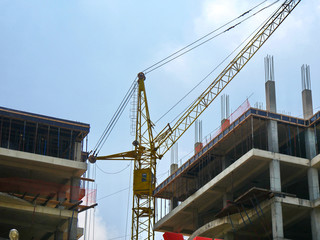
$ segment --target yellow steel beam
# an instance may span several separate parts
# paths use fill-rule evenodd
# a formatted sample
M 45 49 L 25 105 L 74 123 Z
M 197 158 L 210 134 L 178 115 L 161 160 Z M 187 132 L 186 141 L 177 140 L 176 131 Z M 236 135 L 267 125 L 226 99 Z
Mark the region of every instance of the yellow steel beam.
M 160 158 L 164 155 L 204 111 L 216 98 L 222 91 L 249 61 L 260 48 L 269 38 L 292 11 L 300 2 L 302 0 L 286 0 L 267 21 L 257 32 L 246 45 L 210 85 L 193 103 L 176 122 L 173 127 L 166 126 L 155 138 L 157 153 Z
M 298 4 L 302 0 L 286 0 L 275 12 L 257 32 L 246 45 L 210 85 L 193 103 L 182 116 L 172 127 L 169 124 L 153 139 L 152 128 L 153 125 L 150 118 L 145 88 L 144 82 L 145 78 L 143 73 L 138 73 L 138 87 L 136 130 L 136 137 L 134 142 L 135 150 L 102 157 L 92 157 L 90 161 L 94 162 L 99 159 L 126 160 L 134 160 L 134 186 L 132 216 L 132 225 L 131 240 L 143 239 L 154 240 L 154 234 L 153 229 L 155 218 L 155 201 L 153 196 L 153 192 L 155 187 L 156 163 L 156 159 L 160 159 L 187 130 L 193 123 L 215 99 L 268 39 Z
M 137 156 L 136 151 L 126 151 L 128 152 L 124 152 L 110 155 L 104 156 L 98 156 L 90 155 L 89 158 L 88 158 L 91 163 L 95 163 L 97 159 L 98 160 L 135 160 L 136 154 Z
M 135 147 L 134 176 L 133 192 L 132 225 L 131 238 L 132 240 L 143 239 L 154 239 L 154 233 L 153 229 L 155 218 L 155 200 L 153 196 L 153 192 L 155 188 L 156 162 L 156 150 L 155 152 L 152 130 L 153 125 L 150 119 L 149 111 L 144 83 L 145 77 L 143 73 L 138 73 L 138 86 L 137 108 L 136 131 L 136 138 L 133 143 Z

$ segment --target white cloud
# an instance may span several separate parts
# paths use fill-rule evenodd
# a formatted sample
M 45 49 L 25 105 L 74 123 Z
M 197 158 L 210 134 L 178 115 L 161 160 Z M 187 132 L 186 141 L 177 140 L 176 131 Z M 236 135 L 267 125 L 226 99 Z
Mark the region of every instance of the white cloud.
M 115 228 L 111 226 L 107 226 L 107 225 L 100 214 L 98 208 L 96 211 L 92 209 L 87 211 L 86 240 L 103 239 L 108 239 L 116 237 L 123 236 L 123 234 L 119 233 L 118 232 Z M 85 213 L 81 213 L 80 215 L 79 213 L 79 219 L 78 226 L 84 228 L 85 226 Z M 84 240 L 84 237 L 81 237 L 80 240 Z M 94 220 L 94 225 L 93 223 Z
M 224 1 L 211 1 L 207 0 L 203 2 L 202 9 L 202 13 L 199 17 L 195 19 L 195 32 L 200 35 L 206 33 L 211 30 L 220 26 L 236 17 L 240 14 L 240 10 L 237 5 L 239 5 L 237 0 Z

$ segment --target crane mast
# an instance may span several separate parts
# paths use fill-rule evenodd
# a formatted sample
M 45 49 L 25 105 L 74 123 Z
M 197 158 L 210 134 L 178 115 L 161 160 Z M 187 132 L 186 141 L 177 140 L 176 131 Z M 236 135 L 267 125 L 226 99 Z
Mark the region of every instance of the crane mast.
M 155 219 L 155 200 L 153 196 L 153 192 L 155 188 L 156 164 L 156 160 L 161 158 L 188 129 L 194 122 L 203 113 L 222 91 L 234 78 L 275 31 L 293 10 L 302 0 L 286 0 L 263 25 L 245 46 L 209 86 L 193 103 L 176 122 L 172 127 L 168 124 L 156 137 L 153 137 L 153 123 L 151 123 L 144 82 L 146 78 L 143 73 L 138 73 L 138 96 L 135 140 L 133 142 L 135 149 L 132 151 L 106 156 L 93 157 L 89 158 L 90 162 L 95 162 L 95 160 L 117 160 L 121 159 L 134 161 L 133 201 L 131 239 L 134 240 L 143 239 L 154 240 L 154 234 L 153 228 Z
M 133 198 L 131 239 L 140 239 L 143 233 L 145 233 L 145 239 L 154 239 L 154 232 L 153 232 L 155 209 L 155 200 L 153 196 L 153 191 L 155 188 L 156 162 L 156 150 L 154 147 L 154 141 L 152 131 L 153 125 L 151 121 L 148 107 L 144 81 L 145 81 L 145 76 L 142 72 L 138 74 L 137 108 L 136 129 L 136 137 L 133 143 L 136 155 L 134 160 Z

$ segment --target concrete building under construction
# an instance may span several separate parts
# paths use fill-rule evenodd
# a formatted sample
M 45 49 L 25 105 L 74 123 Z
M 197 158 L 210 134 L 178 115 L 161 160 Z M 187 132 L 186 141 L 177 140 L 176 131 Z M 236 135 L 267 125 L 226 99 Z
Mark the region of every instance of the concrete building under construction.
M 199 141 L 195 145 L 195 155 L 180 166 L 174 163 L 171 167 L 171 175 L 156 187 L 154 195 L 157 199 L 157 214 L 155 226 L 156 231 L 181 233 L 193 240 L 196 236 L 229 240 L 240 239 L 320 239 L 320 200 L 319 195 L 320 143 L 320 112 L 313 113 L 312 97 L 309 66 L 303 65 L 301 70 L 302 82 L 302 94 L 303 118 L 299 118 L 277 113 L 274 75 L 273 70 L 273 58 L 268 56 L 265 60 L 266 80 L 265 84 L 266 102 L 266 110 L 250 107 L 247 102 L 235 114 L 225 118 L 218 133 L 205 143 Z
M 87 124 L 76 122 L 30 113 L 0 107 L 0 239 L 8 239 L 10 229 L 18 229 L 21 239 L 51 240 L 78 239 L 83 233 L 83 229 L 78 227 L 78 213 L 96 205 L 84 204 L 82 199 L 87 193 L 83 186 L 82 182 L 89 179 L 80 178 L 88 169 L 85 162 L 87 155 L 82 151 L 84 139 L 88 135 L 90 126 Z

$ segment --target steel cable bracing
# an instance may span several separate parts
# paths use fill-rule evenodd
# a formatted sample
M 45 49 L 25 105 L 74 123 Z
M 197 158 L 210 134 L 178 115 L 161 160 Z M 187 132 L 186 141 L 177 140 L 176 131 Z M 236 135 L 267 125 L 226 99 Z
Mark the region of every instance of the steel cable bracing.
M 281 5 L 254 36 L 229 64 L 209 86 L 196 100 L 195 102 L 171 128 L 169 124 L 155 138 L 158 143 L 158 152 L 160 159 L 192 124 L 212 102 L 216 97 L 230 82 L 261 47 L 265 43 L 278 27 L 286 18 L 301 0 L 297 1 L 292 0 L 288 0 Z
M 104 144 L 109 135 L 112 131 L 114 126 L 117 122 L 122 113 L 126 107 L 133 94 L 134 93 L 137 86 L 136 79 L 135 79 L 120 104 L 116 111 L 111 120 L 104 131 L 97 144 L 95 148 L 97 151 L 97 155 Z
M 229 57 L 230 57 L 247 41 L 251 38 L 260 27 L 264 25 L 266 21 L 264 21 L 261 25 L 250 34 L 245 40 L 241 42 L 237 48 L 236 48 L 227 56 L 210 72 L 197 84 L 166 112 L 155 122 L 155 124 L 157 123 L 176 107 L 179 104 L 208 78 L 210 76 L 223 64 L 227 61 Z M 202 95 L 200 95 L 200 97 L 199 97 L 192 102 L 182 111 L 169 123 L 171 124 L 174 122 L 185 113 Z M 242 21 L 245 21 L 257 14 L 277 3 L 280 0 L 276 0 L 276 1 L 261 9 L 245 19 Z M 228 23 L 232 22 L 237 19 L 241 16 L 243 16 L 247 13 L 251 11 L 252 9 L 250 10 L 231 21 Z M 232 27 L 229 28 L 229 30 L 240 24 L 241 23 L 238 23 Z M 265 1 L 253 8 L 253 9 L 259 6 L 265 2 Z M 176 51 L 179 52 L 181 51 L 186 48 L 184 48 L 182 50 Z M 187 46 L 192 45 L 191 43 Z M 224 26 L 227 25 L 226 23 Z M 164 59 L 168 59 L 168 56 L 167 58 Z M 175 54 L 170 55 L 171 56 Z M 158 164 L 160 163 L 159 161 Z
M 240 15 L 240 16 L 232 20 L 227 23 L 195 41 L 194 42 L 179 50 L 165 58 L 154 64 L 148 68 L 144 70 L 145 74 L 147 74 L 167 64 L 176 59 L 208 42 L 217 37 L 229 31 L 257 14 L 266 9 L 274 4 L 280 0 L 278 0 L 268 6 L 261 9 L 255 13 L 241 21 L 240 21 L 232 26 L 221 32 L 207 39 L 202 42 L 200 42 L 202 40 L 206 38 L 219 30 L 233 22 L 238 19 L 241 18 L 262 4 L 267 1 L 264 1 L 253 8 Z M 189 49 L 188 48 L 199 42 L 200 43 Z
M 158 121 L 164 117 L 166 115 L 174 108 L 184 99 L 193 91 L 204 81 L 214 72 L 223 64 L 227 61 L 229 57 L 230 57 L 247 41 L 251 38 L 254 34 L 264 23 L 263 23 L 254 31 L 243 41 L 226 57 L 210 72 L 194 87 L 181 99 L 161 117 Z M 181 115 L 195 103 L 202 95 L 199 95 L 201 96 L 196 99 L 190 104 L 178 115 L 169 123 L 171 124 L 177 120 Z
M 214 72 L 224 63 L 226 62 L 228 58 L 238 50 L 254 33 L 254 32 L 248 37 L 234 50 L 225 58 L 209 73 L 197 84 L 188 92 L 175 104 L 165 113 L 154 123 L 157 123 L 170 112 L 179 104 L 189 95 L 201 84 Z M 157 67 L 158 68 L 177 58 L 190 51 L 213 39 L 214 38 L 230 30 L 239 25 L 243 22 L 256 15 L 266 9 L 272 6 L 278 2 L 280 1 L 278 0 L 261 9 L 248 17 L 220 33 L 212 37 L 201 43 L 181 54 Z M 170 122 L 171 123 L 172 123 L 188 109 L 194 102 L 192 102 L 189 106 L 182 111 L 177 117 Z M 232 22 L 239 18 L 239 17 L 245 15 L 243 14 L 237 18 L 231 21 Z M 156 69 L 156 68 L 152 69 L 148 73 Z M 248 13 L 252 10 L 250 10 L 245 13 Z M 182 51 L 183 50 L 179 50 L 178 52 Z M 258 6 L 262 4 L 261 2 Z M 226 23 L 224 26 L 227 25 Z M 190 43 L 188 46 L 191 45 Z M 202 39 L 206 37 L 201 38 Z M 174 54 L 170 55 L 171 56 Z M 167 59 L 169 58 L 164 58 Z
M 130 162 L 125 168 L 124 168 L 118 171 L 114 172 L 107 172 L 100 168 L 96 162 L 96 164 L 97 168 L 102 172 L 105 174 L 112 175 L 118 174 L 122 172 L 128 168 L 131 164 Z
M 144 70 L 145 74 L 149 73 L 169 62 L 163 64 L 160 63 L 162 63 L 168 59 L 169 59 L 174 56 L 186 49 L 197 43 L 216 32 L 224 27 L 225 27 L 233 22 L 238 19 L 244 16 L 252 11 L 257 8 L 264 3 L 268 1 L 266 0 L 263 1 L 249 10 L 240 15 L 232 20 L 228 22 L 216 29 L 207 34 L 193 42 L 175 52 L 161 60 L 152 65 Z M 176 58 L 174 58 L 168 62 L 173 60 Z M 160 66 L 157 65 L 161 64 Z M 189 51 L 185 52 L 186 53 Z M 156 67 L 157 66 L 159 67 Z
M 94 148 L 93 153 L 94 156 L 97 156 L 103 146 L 113 129 L 129 102 L 131 98 L 134 93 L 137 86 L 137 79 L 135 79 L 131 85 L 129 89 L 122 100 L 116 111 L 105 129 Z
M 115 192 L 102 197 L 96 200 L 99 201 L 101 200 L 109 197 L 117 194 L 126 190 L 130 189 L 130 185 L 129 187 L 119 190 Z
M 248 17 L 225 30 L 196 45 L 195 45 L 197 43 L 211 35 L 221 29 L 227 26 L 238 19 L 243 17 L 266 2 L 268 0 L 265 0 L 260 3 L 249 10 L 218 28 L 209 33 L 184 47 L 158 62 L 152 65 L 144 70 L 145 74 L 149 73 L 161 67 L 174 60 L 191 51 L 200 46 L 238 26 L 238 25 L 252 17 L 258 13 L 269 7 L 275 3 L 279 1 L 279 0 L 260 10 Z M 127 92 L 121 102 L 113 116 L 102 134 L 92 152 L 93 156 L 97 156 L 104 144 L 108 138 L 119 119 L 134 93 L 137 86 L 136 78 Z M 168 111 L 169 112 L 178 104 L 197 87 L 197 86 L 184 96 L 177 104 Z M 207 77 L 201 81 L 198 85 L 202 83 Z M 189 49 L 187 49 L 194 45 L 195 46 Z M 178 55 L 176 54 L 181 53 Z

